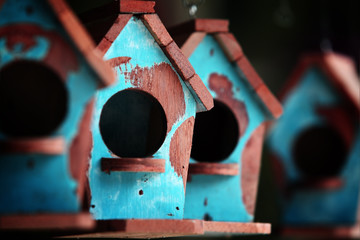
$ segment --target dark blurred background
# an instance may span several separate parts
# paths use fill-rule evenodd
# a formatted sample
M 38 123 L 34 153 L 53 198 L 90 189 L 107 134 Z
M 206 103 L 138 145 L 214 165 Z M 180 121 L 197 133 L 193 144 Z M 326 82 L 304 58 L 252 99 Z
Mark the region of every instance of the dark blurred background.
M 279 92 L 289 76 L 299 57 L 303 52 L 329 50 L 349 56 L 356 62 L 357 71 L 359 72 L 360 42 L 360 0 L 344 0 L 340 1 L 320 0 L 210 0 L 202 1 L 195 0 L 202 3 L 198 8 L 196 18 L 221 18 L 230 20 L 230 30 L 238 40 L 248 58 L 264 81 L 275 94 Z M 240 239 L 281 239 L 275 235 L 279 221 L 279 207 L 276 200 L 276 190 L 265 148 L 263 155 L 255 221 L 272 223 L 274 235 L 270 236 L 255 236 L 243 237 Z M 156 0 L 156 11 L 167 28 L 191 19 L 188 9 L 184 7 L 183 0 Z M 113 0 L 89 0 L 85 1 L 67 0 L 77 15 Z

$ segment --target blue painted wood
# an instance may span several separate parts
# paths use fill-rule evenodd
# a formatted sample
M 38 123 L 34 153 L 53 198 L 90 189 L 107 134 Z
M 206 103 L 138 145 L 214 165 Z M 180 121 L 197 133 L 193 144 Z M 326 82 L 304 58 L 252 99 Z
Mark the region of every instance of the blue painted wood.
M 301 174 L 295 165 L 291 152 L 292 145 L 298 134 L 308 127 L 313 126 L 318 126 L 324 124 L 324 120 L 316 112 L 316 108 L 320 106 L 332 106 L 341 102 L 341 98 L 336 88 L 333 87 L 330 80 L 317 68 L 313 67 L 308 69 L 301 78 L 296 87 L 289 92 L 283 102 L 284 109 L 284 113 L 271 129 L 267 139 L 267 144 L 269 148 L 280 160 L 284 168 L 285 180 L 287 183 L 296 181 L 300 179 Z M 332 190 L 319 190 L 315 191 L 303 190 L 298 190 L 289 198 L 282 198 L 283 223 L 297 225 L 326 224 L 332 225 L 337 224 L 352 224 L 356 222 L 356 217 L 357 211 L 360 180 L 360 131 L 357 129 L 356 137 L 349 154 L 344 167 L 339 176 L 343 181 L 343 185 L 340 189 Z
M 212 91 L 209 85 L 209 78 L 211 74 L 216 73 L 227 77 L 233 85 L 232 90 L 235 99 L 242 101 L 245 105 L 249 118 L 249 123 L 246 131 L 243 136 L 239 140 L 235 149 L 222 163 L 239 163 L 239 172 L 241 173 L 241 156 L 246 144 L 254 130 L 262 123 L 266 120 L 271 119 L 271 116 L 255 94 L 244 76 L 235 64 L 229 62 L 223 51 L 218 43 L 211 35 L 207 35 L 197 47 L 189 59 L 194 68 L 215 99 L 217 98 L 216 92 Z M 231 221 L 248 222 L 254 219 L 246 210 L 242 200 L 241 179 L 241 174 L 236 176 L 220 176 L 192 175 L 191 180 L 187 185 L 185 211 L 185 218 L 190 219 L 201 219 L 210 217 L 213 221 Z M 196 160 L 190 158 L 190 162 L 196 163 Z
M 65 82 L 68 93 L 68 111 L 64 121 L 50 136 L 62 136 L 65 140 L 67 150 L 63 155 L 51 156 L 39 154 L 22 154 L 0 155 L 0 214 L 21 213 L 56 212 L 67 212 L 72 213 L 80 211 L 80 205 L 76 193 L 77 182 L 71 176 L 69 164 L 69 147 L 78 130 L 78 126 L 87 104 L 94 94 L 97 86 L 97 77 L 70 39 L 58 21 L 47 1 L 29 0 L 15 1 L 9 0 L 4 3 L 0 11 L 0 29 L 9 25 L 28 24 L 35 25 L 47 31 L 53 31 L 66 41 L 74 52 L 78 62 L 78 68 L 74 71 L 69 71 L 66 77 Z M 36 43 L 30 48 L 25 50 L 23 44 L 17 44 L 11 49 L 7 48 L 5 36 L 0 36 L 0 68 L 18 59 L 41 61 L 46 57 L 52 42 L 44 36 L 36 36 Z M 0 139 L 5 140 L 8 138 L 0 132 Z M 32 8 L 32 14 L 27 13 L 28 8 Z M 30 168 L 28 162 L 32 162 Z
M 117 75 L 117 83 L 106 89 L 98 91 L 96 95 L 95 111 L 93 117 L 92 131 L 93 135 L 93 147 L 89 172 L 89 179 L 91 194 L 91 206 L 90 211 L 93 215 L 95 219 L 129 219 L 133 218 L 142 219 L 182 219 L 184 206 L 185 194 L 182 176 L 178 176 L 171 165 L 169 157 L 170 151 L 170 142 L 175 132 L 184 121 L 190 117 L 195 116 L 196 110 L 196 102 L 188 89 L 177 74 L 177 80 L 181 82 L 186 106 L 185 114 L 179 118 L 168 133 L 164 142 L 160 148 L 152 157 L 165 159 L 166 163 L 165 168 L 165 173 L 156 173 L 112 172 L 109 174 L 101 171 L 100 159 L 104 157 L 112 157 L 108 149 L 102 139 L 99 129 L 99 123 L 101 111 L 107 100 L 116 93 L 122 90 L 134 87 L 133 83 L 125 78 L 125 72 L 129 72 L 137 66 L 142 68 L 155 66 L 153 65 L 163 63 L 171 64 L 148 30 L 138 18 L 132 17 L 108 50 L 104 56 L 105 60 L 123 56 L 129 57 L 132 59 L 127 63 L 115 68 Z M 140 190 L 144 191 L 142 195 L 138 194 Z M 164 91 L 168 91 L 165 87 Z

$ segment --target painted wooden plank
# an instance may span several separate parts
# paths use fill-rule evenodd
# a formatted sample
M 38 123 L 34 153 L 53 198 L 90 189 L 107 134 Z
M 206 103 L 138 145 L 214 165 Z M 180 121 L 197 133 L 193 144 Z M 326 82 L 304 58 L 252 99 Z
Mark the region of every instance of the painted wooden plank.
M 163 24 L 157 14 L 145 14 L 140 18 L 142 18 L 144 23 L 152 34 L 154 38 L 160 46 L 167 46 L 173 41 L 171 37 Z
M 204 221 L 204 229 L 206 233 L 218 232 L 223 233 L 227 233 L 248 234 L 270 234 L 271 232 L 271 224 L 267 223 L 250 223 L 228 222 L 224 222 L 208 221 Z
M 0 141 L 0 153 L 3 154 L 15 153 L 30 154 L 39 154 L 58 155 L 62 155 L 65 151 L 65 142 L 64 138 L 60 137 L 55 137 L 53 138 L 48 138 L 26 139 L 11 139 L 4 141 Z
M 101 161 L 101 167 L 102 171 L 107 172 L 109 173 L 113 171 L 136 172 L 153 172 L 164 173 L 165 171 L 165 159 L 142 158 L 102 158 Z
M 189 174 L 191 175 L 195 174 L 214 175 L 220 175 L 235 176 L 239 174 L 239 168 L 238 164 L 234 164 L 228 163 L 230 164 L 216 163 L 191 163 L 189 167 Z
M 121 0 L 119 5 L 121 14 L 122 13 L 154 13 L 155 11 L 154 9 L 155 5 L 155 1 L 135 0 Z

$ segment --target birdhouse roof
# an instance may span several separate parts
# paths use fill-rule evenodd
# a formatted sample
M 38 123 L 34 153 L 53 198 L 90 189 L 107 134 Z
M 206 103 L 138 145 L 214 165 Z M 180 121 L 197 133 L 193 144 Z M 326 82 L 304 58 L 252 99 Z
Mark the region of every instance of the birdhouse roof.
M 105 86 L 112 84 L 115 80 L 115 76 L 113 71 L 110 66 L 103 61 L 99 53 L 96 52 L 95 45 L 91 38 L 76 17 L 68 6 L 64 0 L 48 0 L 48 2 L 55 14 L 59 21 L 66 31 L 75 45 L 98 76 L 101 81 L 100 87 Z
M 214 105 L 212 96 L 200 78 L 196 73 L 193 67 L 169 34 L 167 30 L 154 10 L 155 1 L 133 0 L 123 0 L 119 1 L 113 1 L 107 4 L 87 12 L 80 15 L 81 20 L 86 23 L 104 19 L 104 18 L 115 15 L 117 19 L 111 19 L 111 26 L 105 34 L 100 37 L 97 49 L 104 55 L 127 24 L 130 19 L 135 15 L 141 20 L 169 60 L 176 71 L 191 92 L 197 102 L 197 111 L 203 111 L 210 110 Z M 99 35 L 99 31 L 94 29 L 94 35 Z M 105 21 L 103 25 L 107 25 L 109 23 Z M 102 29 L 105 27 L 100 24 L 100 28 Z
M 244 54 L 240 45 L 233 34 L 229 32 L 229 21 L 220 19 L 196 19 L 189 21 L 175 27 L 170 30 L 171 34 L 178 36 L 177 43 L 181 46 L 181 49 L 186 57 L 190 57 L 193 52 L 207 34 L 211 34 L 219 44 L 230 62 L 235 62 L 243 73 L 247 81 L 254 90 L 266 108 L 267 108 L 274 118 L 278 118 L 282 113 L 282 107 L 280 103 L 271 92 L 259 76 L 247 58 Z
M 360 111 L 360 81 L 356 71 L 355 63 L 349 58 L 343 55 L 338 54 L 331 52 L 326 53 L 311 53 L 303 54 L 300 58 L 298 63 L 283 90 L 280 95 L 280 99 L 283 99 L 298 83 L 301 79 L 306 70 L 312 67 L 318 67 L 326 75 L 328 80 Z

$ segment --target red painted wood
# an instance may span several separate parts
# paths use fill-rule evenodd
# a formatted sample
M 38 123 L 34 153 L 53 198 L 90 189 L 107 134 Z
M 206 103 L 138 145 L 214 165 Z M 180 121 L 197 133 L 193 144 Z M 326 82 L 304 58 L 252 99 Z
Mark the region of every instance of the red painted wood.
M 169 34 L 167 30 L 161 21 L 157 14 L 143 14 L 141 18 L 154 38 L 160 46 L 168 46 L 173 40 Z
M 136 172 L 155 172 L 164 173 L 165 171 L 165 159 L 142 158 L 102 158 L 101 161 L 101 167 L 102 171 L 107 172 L 115 171 Z
M 239 167 L 237 163 L 232 164 L 218 163 L 191 163 L 189 166 L 189 174 L 193 174 L 214 175 L 222 175 L 235 176 L 239 174 Z
M 271 232 L 271 224 L 267 223 L 251 223 L 229 222 L 224 222 L 208 221 L 204 221 L 204 230 L 206 233 L 210 232 L 231 233 L 252 234 L 270 234 Z
M 16 215 L 0 216 L 0 230 L 66 230 L 71 230 L 69 229 L 78 230 L 92 230 L 95 226 L 95 222 L 90 214 L 91 213 L 80 213 L 78 214 L 47 214 L 25 215 Z
M 256 89 L 265 84 L 263 82 L 262 80 L 253 67 L 246 57 L 245 56 L 236 61 L 236 63 L 237 65 L 246 78 L 247 80 L 254 89 Z
M 35 153 L 53 155 L 60 155 L 65 153 L 66 146 L 65 145 L 65 141 L 63 137 L 55 137 L 53 138 L 41 138 L 19 139 L 9 139 L 5 141 L 0 141 L 0 153 L 3 154 L 31 153 Z
M 224 32 L 228 32 L 229 30 L 229 22 L 228 20 L 218 19 L 194 19 L 189 21 L 172 28 L 171 32 L 172 36 L 174 33 L 175 35 L 179 34 L 196 32 L 217 33 Z
M 169 45 L 163 48 L 164 53 L 166 54 L 173 66 L 179 74 L 181 78 L 185 81 L 191 78 L 195 74 L 195 70 L 194 69 L 187 59 L 183 54 L 175 42 L 171 42 Z
M 202 32 L 195 32 L 190 35 L 182 46 L 181 49 L 184 55 L 188 58 L 190 57 L 193 52 L 200 43 L 203 40 L 206 35 L 206 33 Z
M 117 220 L 97 221 L 97 229 L 93 233 L 78 235 L 70 236 L 68 237 L 85 238 L 142 238 L 146 239 L 151 238 L 159 238 L 181 236 L 195 235 L 199 235 L 204 234 L 203 220 L 165 220 L 157 219 L 159 220 L 151 219 L 147 220 L 137 219 L 133 219 L 129 220 Z
M 234 62 L 240 59 L 244 54 L 240 45 L 237 41 L 235 37 L 232 33 L 219 33 L 214 35 L 215 38 L 219 43 L 226 55 L 230 62 Z
M 261 85 L 260 87 L 256 89 L 256 92 L 257 94 L 273 116 L 275 118 L 277 118 L 281 116 L 283 112 L 283 111 L 282 107 L 280 103 L 266 86 L 267 85 Z
M 119 9 L 121 13 L 153 13 L 155 12 L 154 8 L 155 6 L 155 1 L 141 0 L 120 0 L 120 2 Z
M 213 98 L 208 90 L 200 78 L 197 74 L 196 74 L 187 81 L 185 83 L 192 91 L 194 95 L 198 97 L 202 104 L 201 105 L 197 107 L 197 112 L 206 111 L 211 109 L 214 107 L 214 103 Z
M 101 86 L 106 86 L 112 84 L 115 80 L 115 76 L 113 72 L 109 66 L 103 62 L 100 56 L 94 51 L 95 47 L 94 43 L 77 18 L 70 9 L 64 0 L 48 0 L 49 4 L 53 9 L 59 20 L 73 41 L 77 48 L 78 48 L 89 64 L 98 75 Z

